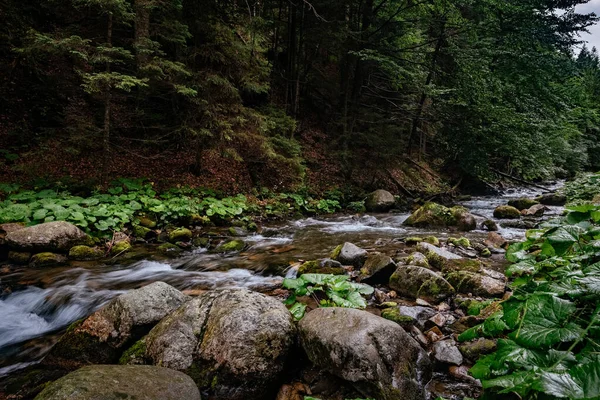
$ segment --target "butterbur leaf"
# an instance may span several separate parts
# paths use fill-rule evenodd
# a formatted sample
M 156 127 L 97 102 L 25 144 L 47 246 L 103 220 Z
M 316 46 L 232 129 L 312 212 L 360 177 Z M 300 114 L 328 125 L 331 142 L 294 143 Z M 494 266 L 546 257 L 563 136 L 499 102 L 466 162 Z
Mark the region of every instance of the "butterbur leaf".
M 482 380 L 487 379 L 491 376 L 492 369 L 492 365 L 496 357 L 495 353 L 483 357 L 478 360 L 475 364 L 469 371 L 472 376 L 476 379 Z
M 295 279 L 287 278 L 283 280 L 283 287 L 287 288 L 288 289 L 294 290 L 301 286 L 303 283 L 303 281 L 299 279 Z
M 559 397 L 573 399 L 596 399 L 600 398 L 600 355 L 596 354 L 586 363 L 578 365 L 572 368 L 566 373 L 554 373 L 546 372 L 542 374 L 540 381 L 536 385 L 536 390 L 541 390 Z
M 501 389 L 498 393 L 509 393 L 513 391 L 524 395 L 523 390 L 519 390 L 521 385 L 533 382 L 536 378 L 536 373 L 529 371 L 521 371 L 509 374 L 492 379 L 482 381 L 482 385 L 484 389 L 488 389 L 492 388 Z
M 534 348 L 548 347 L 563 342 L 573 341 L 579 338 L 582 333 L 582 329 L 574 323 L 568 321 L 576 310 L 575 304 L 569 301 L 558 298 L 551 295 L 542 294 L 531 296 L 527 303 L 524 314 L 522 327 L 517 331 L 512 334 L 512 338 L 522 345 Z
M 295 303 L 289 310 L 295 320 L 299 320 L 302 319 L 305 313 L 306 309 L 306 305 L 305 305 L 301 303 Z
M 557 255 L 562 255 L 566 253 L 578 240 L 579 235 L 577 234 L 578 230 L 576 229 L 568 229 L 571 228 L 576 228 L 574 227 L 561 227 L 550 230 L 546 235 L 548 242 L 555 250 Z

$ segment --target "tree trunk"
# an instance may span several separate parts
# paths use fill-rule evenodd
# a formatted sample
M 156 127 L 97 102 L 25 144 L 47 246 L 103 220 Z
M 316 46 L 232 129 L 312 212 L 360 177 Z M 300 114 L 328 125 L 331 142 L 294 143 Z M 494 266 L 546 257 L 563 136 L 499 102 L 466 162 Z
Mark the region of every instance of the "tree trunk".
M 134 8 L 135 10 L 135 30 L 134 45 L 136 52 L 136 60 L 138 69 L 140 69 L 143 65 L 147 63 L 149 57 L 147 53 L 150 37 L 150 0 L 135 0 Z
M 110 134 L 111 112 L 111 86 L 109 82 L 107 86 L 105 96 L 103 132 L 103 137 L 102 141 L 103 145 L 103 153 L 101 175 L 103 183 L 106 183 L 107 177 L 107 170 L 109 161 L 110 149 Z M 107 47 L 112 47 L 113 16 L 112 12 L 109 12 L 108 16 L 107 31 Z M 111 68 L 110 62 L 107 62 L 106 68 L 106 72 L 110 74 Z

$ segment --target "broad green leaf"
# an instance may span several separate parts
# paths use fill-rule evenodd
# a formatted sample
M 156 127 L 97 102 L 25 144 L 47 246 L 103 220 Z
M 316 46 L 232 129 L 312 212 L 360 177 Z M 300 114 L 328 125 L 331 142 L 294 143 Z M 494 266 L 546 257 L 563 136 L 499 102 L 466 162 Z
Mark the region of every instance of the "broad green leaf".
M 306 309 L 306 305 L 301 303 L 295 303 L 289 310 L 295 320 L 299 320 L 302 319 L 305 313 Z

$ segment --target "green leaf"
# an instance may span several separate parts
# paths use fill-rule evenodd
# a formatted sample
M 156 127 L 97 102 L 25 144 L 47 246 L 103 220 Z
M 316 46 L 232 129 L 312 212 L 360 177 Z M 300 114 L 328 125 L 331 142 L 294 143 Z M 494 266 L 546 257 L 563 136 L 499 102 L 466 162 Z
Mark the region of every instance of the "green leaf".
M 36 210 L 33 214 L 33 219 L 36 220 L 42 220 L 47 216 L 48 212 L 48 210 L 43 208 Z
M 577 229 L 571 229 L 577 227 L 560 227 L 550 231 L 546 234 L 546 238 L 555 250 L 557 255 L 562 255 L 566 253 L 578 239 Z
M 536 388 L 545 392 L 550 393 L 558 397 L 573 399 L 596 399 L 600 398 L 600 355 L 597 354 L 591 358 L 589 362 L 573 367 L 566 373 L 560 373 L 544 372 Z
M 307 306 L 301 303 L 296 302 L 289 310 L 290 312 L 294 318 L 294 319 L 298 321 L 298 320 L 302 319 L 305 313 L 306 309 Z

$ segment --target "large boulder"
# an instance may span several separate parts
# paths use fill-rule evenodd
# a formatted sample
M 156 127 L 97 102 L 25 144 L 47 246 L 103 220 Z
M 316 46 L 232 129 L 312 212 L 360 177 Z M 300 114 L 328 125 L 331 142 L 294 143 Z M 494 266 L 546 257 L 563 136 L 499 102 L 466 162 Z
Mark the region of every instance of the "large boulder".
M 460 230 L 464 231 L 468 231 L 476 229 L 476 221 L 474 216 L 470 214 L 466 208 L 458 206 L 451 208 L 432 202 L 428 202 L 413 213 L 404 223 L 408 226 L 424 228 L 441 227 L 456 227 Z
M 185 372 L 192 377 L 200 389 L 209 393 L 211 399 L 226 399 L 233 400 L 273 398 L 288 356 L 295 340 L 295 327 L 290 313 L 280 301 L 262 294 L 243 290 L 224 290 L 211 292 L 195 298 L 161 321 L 143 340 L 134 347 L 139 354 L 131 359 L 136 362 L 141 358 L 146 362 Z M 128 362 L 125 354 L 121 362 Z
M 508 205 L 516 208 L 520 211 L 528 209 L 535 205 L 539 204 L 540 203 L 536 200 L 525 198 L 521 198 L 517 199 L 509 200 Z
M 311 362 L 320 368 L 351 383 L 366 397 L 388 400 L 421 400 L 426 398 L 424 387 L 431 377 L 431 364 L 429 358 L 414 339 L 405 332 L 400 325 L 364 311 L 344 308 L 318 308 L 309 313 L 299 322 L 299 333 L 301 344 Z
M 488 270 L 484 270 L 480 273 L 476 273 L 468 271 L 460 271 L 449 273 L 446 278 L 456 289 L 457 292 L 462 293 L 470 293 L 477 296 L 490 297 L 499 297 L 504 294 L 506 287 L 505 279 L 503 275 L 494 271 Z
M 145 335 L 156 324 L 167 315 L 177 309 L 189 298 L 176 289 L 163 282 L 156 282 L 141 288 L 130 291 L 114 299 L 101 309 L 82 321 L 74 323 L 61 338 L 44 361 L 44 363 L 77 367 L 86 364 L 108 364 L 116 362 L 123 351 L 129 347 L 132 343 Z
M 368 195 L 365 201 L 365 207 L 368 212 L 386 212 L 393 208 L 395 204 L 395 198 L 390 192 L 383 190 L 376 190 Z
M 502 205 L 497 207 L 496 208 L 493 214 L 495 218 L 502 219 L 519 219 L 521 216 L 519 209 L 509 205 Z
M 47 386 L 35 399 L 42 400 L 117 400 L 125 399 L 140 400 L 201 400 L 198 389 L 190 377 L 180 372 L 165 368 L 149 366 L 94 365 L 84 367 L 63 377 Z
M 567 197 L 565 195 L 557 193 L 547 193 L 535 199 L 544 205 L 555 206 L 563 206 L 565 205 L 567 201 Z
M 440 275 L 435 272 L 425 268 L 416 266 L 399 266 L 392 276 L 390 277 L 389 286 L 401 296 L 412 298 L 420 298 L 428 301 L 437 302 L 441 301 L 454 294 L 455 291 L 451 284 Z
M 331 258 L 345 265 L 351 265 L 355 267 L 360 268 L 364 263 L 368 255 L 367 251 L 351 243 L 347 242 L 341 245 L 340 245 L 334 249 L 331 255 Z
M 85 233 L 73 224 L 63 221 L 55 221 L 32 226 L 10 232 L 6 235 L 5 240 L 9 247 L 20 251 L 41 252 L 47 251 L 54 252 L 68 252 L 71 247 L 80 244 L 85 244 L 89 239 Z
M 374 252 L 369 254 L 362 268 L 361 267 L 359 277 L 360 281 L 372 284 L 379 283 L 387 283 L 390 277 L 396 268 L 396 264 L 392 259 L 392 258 L 384 254 L 378 252 Z

